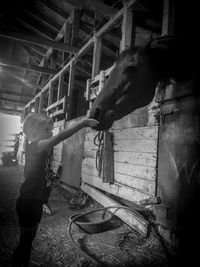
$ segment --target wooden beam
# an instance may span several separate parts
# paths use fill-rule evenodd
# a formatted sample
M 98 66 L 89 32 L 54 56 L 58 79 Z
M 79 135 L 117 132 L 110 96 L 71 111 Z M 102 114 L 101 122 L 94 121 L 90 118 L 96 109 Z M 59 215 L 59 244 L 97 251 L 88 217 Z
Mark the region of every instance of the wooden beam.
M 56 32 L 59 31 L 60 27 L 61 26 L 54 21 L 49 19 L 42 14 L 37 13 L 39 12 L 35 13 L 34 13 L 30 10 L 24 10 L 24 12 L 28 14 L 28 15 L 42 24 L 43 24 L 48 27 L 52 29 L 52 30 Z
M 71 31 L 72 25 L 69 23 L 67 21 L 64 25 L 63 29 L 64 39 L 64 44 L 71 45 Z M 62 59 L 62 63 L 64 63 L 67 58 L 67 53 L 65 52 L 63 52 Z
M 162 29 L 162 35 L 173 35 L 174 33 L 174 16 L 175 10 L 174 5 L 174 1 L 170 0 L 164 0 L 163 3 L 163 12 Z
M 43 113 L 43 98 L 44 94 L 42 93 L 40 94 L 39 103 L 39 111 L 38 109 L 40 115 L 41 114 Z M 30 102 L 30 104 L 31 104 L 31 103 Z
M 77 8 L 85 9 L 96 12 L 100 13 L 102 16 L 107 17 L 113 16 L 118 10 L 108 5 L 104 4 L 103 3 L 96 0 L 81 0 L 83 1 L 77 0 L 62 0 L 72 5 Z
M 38 64 L 39 61 L 40 63 L 41 58 L 40 54 L 39 56 L 38 53 L 34 52 L 31 48 L 22 42 L 19 42 L 19 43 L 25 50 L 29 55 L 32 60 L 36 62 L 34 63 Z
M 110 209 L 108 209 L 112 212 L 123 221 L 138 232 L 146 237 L 148 237 L 148 236 L 150 232 L 150 223 L 147 221 L 139 214 L 135 211 L 131 211 L 127 209 L 117 209 L 118 206 L 122 206 L 120 204 L 106 195 L 101 192 L 101 191 L 97 189 L 92 186 L 82 182 L 81 189 L 85 192 L 95 200 L 105 207 L 112 206 L 116 206 L 116 208 Z
M 77 45 L 79 40 L 79 36 L 80 22 L 81 10 L 74 9 L 72 13 L 72 35 L 71 44 L 72 46 L 76 46 Z
M 85 55 L 88 50 L 92 47 L 94 40 L 94 38 L 91 38 L 75 55 L 71 60 L 71 61 L 66 64 L 44 87 L 42 90 L 42 92 L 46 91 L 49 87 L 49 83 L 57 79 L 59 76 L 60 75 L 68 69 L 69 69 L 70 65 L 72 62 L 76 63 L 81 56 Z M 113 16 L 115 17 L 110 18 L 110 20 L 96 33 L 96 37 L 101 37 L 111 28 L 117 23 L 123 14 L 123 13 L 125 10 L 125 8 L 123 8 L 117 12 L 118 13 Z M 128 4 L 127 5 L 128 8 L 132 6 L 136 3 L 137 0 L 129 0 Z M 61 30 L 59 34 L 56 38 L 61 38 Z M 48 53 L 52 53 L 50 50 Z M 64 24 L 62 28 L 63 30 L 64 26 Z M 63 38 L 63 35 L 62 36 Z M 39 94 L 38 95 L 39 97 Z
M 0 59 L 0 66 L 8 67 L 12 67 L 22 69 L 28 70 L 36 72 L 41 72 L 49 74 L 56 74 L 57 72 L 58 71 L 47 68 L 42 67 L 35 65 L 30 64 L 22 63 L 11 61 L 7 61 L 4 59 Z
M 21 79 L 17 80 L 18 79 L 14 80 L 10 79 L 9 80 L 0 78 L 0 82 L 5 83 L 13 84 L 15 85 L 22 86 L 26 88 L 31 88 L 29 89 L 37 88 L 41 90 L 42 88 L 42 87 L 36 84 L 32 84 L 28 82 L 25 81 L 27 80 L 19 80 Z
M 100 70 L 101 52 L 102 54 L 102 43 L 101 38 L 96 38 L 94 42 L 94 48 L 93 57 L 92 74 L 92 78 L 98 74 Z
M 36 28 L 36 23 L 32 24 L 30 24 L 34 22 L 29 22 L 25 21 L 25 19 L 24 17 L 22 18 L 17 17 L 19 16 L 15 16 L 15 19 L 19 21 L 23 26 L 29 30 L 34 34 L 36 34 L 42 37 L 43 38 L 50 40 L 52 40 L 54 35 L 55 34 L 51 33 L 43 28 L 42 30 L 40 25 L 39 27 L 38 24 Z
M 14 40 L 22 41 L 26 43 L 30 43 L 37 44 L 43 46 L 51 47 L 57 50 L 73 53 L 75 53 L 77 49 L 66 44 L 60 43 L 55 41 L 43 39 L 44 38 L 40 38 L 33 36 L 27 36 L 20 33 L 14 32 L 6 32 L 0 31 L 0 36 L 3 37 Z
M 54 88 L 53 83 L 50 83 L 49 89 L 48 100 L 48 106 L 50 106 L 53 102 L 53 96 Z
M 135 28 L 133 24 L 133 12 L 127 7 L 127 3 L 125 1 L 124 6 L 125 9 L 123 14 L 122 29 L 122 38 L 120 44 L 120 52 L 121 52 L 129 48 L 134 44 L 135 38 L 135 33 L 134 28 Z
M 29 98 L 29 99 L 33 97 L 32 95 L 28 94 L 24 94 L 18 93 L 14 91 L 6 90 L 1 90 L 0 88 L 0 95 L 4 94 L 9 95 L 23 97 Z
M 30 43 L 28 43 L 24 44 L 24 43 L 20 41 L 20 43 L 22 43 L 28 47 L 43 58 L 45 55 L 47 49 L 46 48 L 46 47 L 41 46 Z
M 13 99 L 6 98 L 4 97 L 0 97 L 0 101 L 10 102 L 12 103 L 16 103 L 19 105 L 25 106 L 23 105 L 27 104 L 28 101 L 24 101 Z
M 66 116 L 68 120 L 73 118 L 74 108 L 74 102 L 73 104 L 74 96 L 73 98 L 74 94 L 74 85 L 75 71 L 75 67 L 76 67 L 74 63 L 72 62 L 71 61 L 70 68 L 69 76 L 68 93 L 68 99 L 67 108 L 67 112 Z
M 14 114 L 21 115 L 23 112 L 23 110 L 13 109 L 2 107 L 0 107 L 0 111 L 4 113 L 13 115 Z
M 52 11 L 63 18 L 66 19 L 69 17 L 69 14 L 58 7 L 51 2 L 47 0 L 38 0 L 38 3 L 43 5 L 44 6 L 45 6 Z

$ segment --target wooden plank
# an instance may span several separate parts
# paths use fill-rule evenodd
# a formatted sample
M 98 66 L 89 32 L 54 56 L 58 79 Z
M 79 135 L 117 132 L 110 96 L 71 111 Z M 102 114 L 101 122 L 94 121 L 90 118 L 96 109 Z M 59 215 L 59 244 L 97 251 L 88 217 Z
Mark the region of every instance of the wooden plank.
M 5 90 L 1 88 L 0 89 L 0 94 L 3 95 L 1 94 L 5 95 L 9 95 L 25 98 L 30 98 L 28 99 L 32 98 L 32 95 L 28 94 L 24 94 L 23 92 L 23 94 L 20 92 L 13 91 L 9 90 Z
M 114 162 L 114 172 L 117 173 L 131 176 L 145 179 L 153 181 L 155 181 L 156 177 L 156 169 L 152 167 L 149 167 L 140 165 L 130 164 L 118 162 Z M 94 175 L 98 176 L 98 171 L 96 170 L 95 163 L 95 159 L 88 158 L 84 158 L 82 163 L 84 169 L 88 168 Z
M 71 61 L 66 64 L 49 82 L 51 82 L 57 78 L 61 74 L 69 68 L 73 60 L 74 64 L 78 59 L 80 57 L 88 51 L 88 49 L 90 49 L 93 44 L 94 40 L 94 38 L 91 38 L 75 55 L 71 60 Z M 124 11 L 124 8 L 122 8 L 114 17 L 110 18 L 110 20 L 100 29 L 96 35 L 98 37 L 102 36 L 109 28 L 115 24 L 122 15 Z M 127 7 L 131 7 L 136 1 L 137 0 L 129 0 Z M 42 90 L 42 92 L 43 92 L 48 89 L 49 83 L 47 83 Z M 50 48 L 48 54 L 46 54 L 46 56 L 50 53 L 52 53 L 52 48 L 50 51 Z M 61 38 L 59 33 L 58 35 L 56 38 L 56 39 Z M 39 97 L 39 94 L 38 95 Z
M 71 63 L 70 68 L 69 78 L 68 93 L 68 102 L 66 118 L 68 119 L 72 119 L 74 111 L 74 92 L 73 94 L 74 87 L 75 71 L 76 66 L 75 65 L 72 61 Z
M 82 174 L 82 181 L 93 186 L 111 194 L 121 198 L 132 202 L 136 202 L 139 205 L 141 200 L 145 200 L 152 197 L 151 195 L 143 193 L 137 189 L 127 186 L 115 183 L 113 184 L 103 183 L 101 178 L 99 177 L 93 176 L 83 173 Z
M 80 19 L 82 11 L 78 9 L 73 9 L 72 14 L 72 37 L 71 42 L 72 46 L 77 45 L 79 38 L 79 36 L 80 22 L 81 24 Z
M 21 98 L 17 99 L 12 99 L 4 96 L 0 96 L 0 101 L 3 101 L 13 103 L 18 103 L 18 104 L 23 106 L 23 105 L 27 103 L 28 102 L 20 99 Z
M 162 27 L 162 35 L 173 35 L 174 33 L 174 16 L 175 10 L 174 5 L 174 1 L 170 0 L 164 0 L 163 5 L 163 10 Z
M 52 83 L 50 83 L 49 86 L 48 103 L 48 107 L 47 108 L 53 103 L 53 95 L 54 87 Z
M 128 128 L 135 127 L 141 127 L 148 126 L 148 122 L 149 118 L 148 110 L 147 106 L 140 108 L 135 110 L 131 113 L 125 116 L 119 120 L 114 122 L 113 126 L 112 126 L 111 130 L 116 129 Z
M 35 88 L 41 89 L 43 88 L 39 85 L 30 83 L 28 84 L 25 83 L 25 81 L 17 80 L 17 78 L 16 77 L 12 77 L 12 79 L 7 79 L 3 77 L 0 77 L 0 82 L 12 84 L 25 87 L 26 88 L 32 88 L 30 89 Z
M 96 0 L 89 1 L 83 0 L 82 1 L 78 0 L 64 0 L 74 6 L 75 8 L 79 8 L 94 11 L 100 13 L 102 16 L 110 18 L 109 17 L 113 15 L 118 11 L 115 8 L 108 5 L 104 4 L 103 3 Z
M 114 160 L 117 162 L 133 164 L 146 166 L 151 167 L 156 167 L 157 165 L 157 153 L 141 153 L 133 152 L 121 151 L 117 151 L 115 152 L 114 153 Z M 85 156 L 88 156 L 88 154 L 87 152 L 86 151 Z M 92 155 L 92 153 L 89 154 L 90 155 Z M 95 155 L 95 152 L 94 153 Z
M 118 152 L 114 152 L 114 159 L 116 162 L 127 163 L 133 164 L 146 166 L 151 167 L 156 167 L 157 165 L 157 153 L 140 153 L 134 152 L 120 151 L 116 151 Z M 90 150 L 85 147 L 84 152 L 84 158 L 91 158 L 95 159 L 97 149 Z
M 23 111 L 22 110 L 14 109 L 7 108 L 3 107 L 0 106 L 0 111 L 2 111 L 6 113 L 7 114 L 9 114 L 14 115 L 14 114 L 18 115 L 22 115 Z
M 135 31 L 132 30 L 136 27 L 133 24 L 133 11 L 132 11 L 128 9 L 130 8 L 126 7 L 127 3 L 126 1 L 124 4 L 125 11 L 124 9 L 122 24 L 122 38 L 120 44 L 120 52 L 121 52 L 129 48 L 134 44 L 135 40 Z
M 114 152 L 123 151 L 131 152 L 144 153 L 156 153 L 157 151 L 157 140 L 114 140 Z M 93 149 L 91 150 L 96 150 L 97 148 L 93 141 L 86 141 L 84 146 L 86 150 Z
M 50 111 L 49 110 L 54 108 L 64 103 L 65 101 L 65 97 L 63 97 L 63 98 L 57 101 L 50 105 L 48 105 L 48 108 L 47 106 L 46 111 Z M 54 87 L 52 86 L 50 89 L 50 96 L 53 95 L 53 91 Z
M 119 21 L 123 14 L 125 10 L 125 7 L 123 8 L 117 12 L 114 16 L 110 18 L 108 22 L 97 32 L 97 36 L 99 37 L 106 33 L 113 25 Z M 126 8 L 128 8 L 132 6 L 136 1 L 137 0 L 129 0 L 127 4 L 126 3 Z
M 131 152 L 131 151 L 135 152 L 139 152 L 154 153 L 157 151 L 157 140 L 114 140 L 114 151 L 126 151 Z
M 121 184 L 121 185 L 125 185 L 135 189 L 137 189 L 144 193 L 148 194 L 152 196 L 155 196 L 155 181 L 151 181 L 149 180 L 136 177 L 131 176 L 118 173 L 115 173 L 115 182 Z
M 115 162 L 114 167 L 115 173 L 119 173 L 128 175 L 136 177 L 138 177 L 150 180 L 155 181 L 156 177 L 156 170 L 155 168 L 139 165 L 130 164 L 118 162 Z
M 0 66 L 6 67 L 10 67 L 22 69 L 28 70 L 36 72 L 41 72 L 49 74 L 55 74 L 58 72 L 55 70 L 43 67 L 37 66 L 39 65 L 28 64 L 20 62 L 6 60 L 1 58 L 0 61 Z
M 6 32 L 0 31 L 0 36 L 10 39 L 20 41 L 22 41 L 26 43 L 31 43 L 36 44 L 53 48 L 57 50 L 73 53 L 76 53 L 77 49 L 66 44 L 65 44 L 55 41 L 45 39 L 36 37 L 34 36 L 27 36 L 20 33 L 14 32 Z
M 112 210 L 114 209 L 110 210 L 123 221 L 131 227 L 146 237 L 149 235 L 150 229 L 150 224 L 141 216 L 140 216 L 134 212 L 124 209 L 120 209 Z M 98 190 L 85 183 L 82 183 L 81 188 L 81 189 L 89 195 L 98 202 L 105 207 L 112 206 L 120 206 L 120 204 L 113 200 L 109 197 L 102 193 Z
M 130 140 L 157 140 L 158 138 L 158 128 L 157 126 L 153 126 L 151 127 L 142 127 L 130 128 L 114 130 L 113 132 L 115 140 L 125 140 L 123 139 Z
M 43 98 L 44 94 L 42 93 L 40 94 L 39 103 L 39 112 L 40 114 L 43 113 Z
M 116 183 L 120 184 L 122 186 L 127 186 L 135 190 L 138 190 L 143 193 L 146 194 L 153 196 L 155 195 L 155 182 L 154 180 L 144 179 L 140 177 L 134 177 L 132 174 L 131 176 L 129 175 L 115 172 L 114 178 Z M 82 173 L 83 177 L 85 175 L 93 176 L 102 179 L 102 174 L 99 176 L 95 166 L 87 165 L 83 163 L 82 168 Z
M 111 131 L 114 135 L 114 139 L 117 140 L 157 140 L 158 138 L 158 127 L 156 126 L 147 127 L 149 126 L 145 127 L 134 127 L 130 128 L 114 129 Z M 93 141 L 97 133 L 95 131 L 86 134 L 86 140 L 91 141 Z
M 100 69 L 101 52 L 102 48 L 102 43 L 101 38 L 96 38 L 94 42 L 94 49 L 93 56 L 92 73 L 92 78 L 99 73 Z

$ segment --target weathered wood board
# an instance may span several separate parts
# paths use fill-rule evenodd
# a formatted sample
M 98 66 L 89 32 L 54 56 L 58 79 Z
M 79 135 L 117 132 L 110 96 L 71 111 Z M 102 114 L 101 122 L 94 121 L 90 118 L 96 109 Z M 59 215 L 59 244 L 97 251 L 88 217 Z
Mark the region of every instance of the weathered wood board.
M 62 174 L 60 180 L 65 184 L 76 188 L 80 188 L 81 180 L 81 170 L 83 153 L 84 143 L 85 133 L 85 129 L 83 129 L 78 132 L 63 142 L 62 157 L 62 162 L 61 160 L 62 168 Z M 82 117 L 78 117 L 80 118 L 73 119 L 65 122 L 65 128 L 69 127 L 72 124 L 82 119 Z
M 127 200 L 139 203 L 141 200 L 150 198 L 156 194 L 157 166 L 157 154 L 158 132 L 158 124 L 154 115 L 155 113 L 148 105 L 135 111 L 121 119 L 115 122 L 110 130 L 114 135 L 113 148 L 114 146 L 114 184 L 103 183 L 102 176 L 97 170 L 96 165 L 96 157 L 97 147 L 94 143 L 94 139 L 97 133 L 89 128 L 86 132 L 84 147 L 84 155 L 81 172 L 82 176 L 82 181 L 86 184 L 91 185 L 102 190 Z
M 150 228 L 150 224 L 141 216 L 137 213 L 126 209 L 121 208 L 117 209 L 118 208 L 111 208 L 113 209 L 108 209 L 112 212 L 117 216 L 123 221 L 140 233 L 145 236 L 147 237 L 149 233 Z M 81 189 L 105 207 L 114 206 L 118 207 L 121 206 L 120 204 L 104 194 L 100 191 L 89 185 L 85 183 L 82 183 Z
M 53 150 L 52 165 L 54 173 L 56 173 L 58 169 L 59 165 L 61 165 L 62 157 L 63 142 L 60 143 L 53 148 Z M 62 121 L 55 122 L 53 128 L 53 135 L 55 135 L 59 133 L 60 131 L 64 129 L 65 120 L 60 120 Z

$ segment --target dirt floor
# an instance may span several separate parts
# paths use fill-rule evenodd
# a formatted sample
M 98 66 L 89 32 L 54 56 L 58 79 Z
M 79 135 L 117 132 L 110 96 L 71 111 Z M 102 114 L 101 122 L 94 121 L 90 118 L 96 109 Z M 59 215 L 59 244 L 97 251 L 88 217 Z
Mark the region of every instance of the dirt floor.
M 113 227 L 108 231 L 102 233 L 89 235 L 83 232 L 79 231 L 77 226 L 72 228 L 72 232 L 76 243 L 85 251 L 101 262 L 101 266 L 117 266 L 121 267 L 125 266 L 146 267 L 161 267 L 169 266 L 165 250 L 161 243 L 153 233 L 146 239 L 141 236 L 128 226 L 120 221 L 119 219 L 115 218 L 113 223 Z M 70 238 L 67 227 L 69 223 L 69 217 L 74 214 L 81 213 L 99 207 L 97 203 L 93 203 L 92 200 L 88 201 L 84 208 L 77 210 L 70 209 L 70 200 L 73 196 L 70 193 L 57 185 L 52 192 L 49 203 L 52 210 L 52 215 L 44 214 L 33 244 L 32 255 L 32 260 L 41 263 L 43 267 L 76 266 L 97 266 L 97 264 L 91 262 L 82 254 L 80 250 L 75 247 Z M 19 231 L 17 225 L 17 219 L 15 211 L 15 203 L 20 185 L 23 180 L 23 170 L 18 166 L 12 167 L 0 167 L 0 267 L 10 267 L 10 262 L 11 254 L 17 243 Z

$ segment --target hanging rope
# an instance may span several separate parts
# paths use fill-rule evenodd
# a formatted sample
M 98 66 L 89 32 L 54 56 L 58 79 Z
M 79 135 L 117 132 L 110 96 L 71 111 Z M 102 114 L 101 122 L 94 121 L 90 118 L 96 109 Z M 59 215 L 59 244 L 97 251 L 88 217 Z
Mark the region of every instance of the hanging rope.
M 99 148 L 97 148 L 95 160 L 96 168 L 98 171 L 98 175 L 100 176 L 102 170 L 103 152 L 103 147 L 104 131 L 99 131 L 101 132 L 98 132 L 94 139 L 94 144 Z

